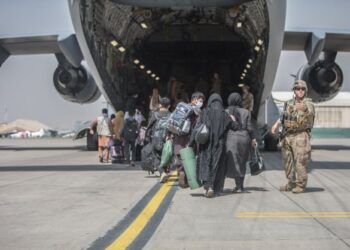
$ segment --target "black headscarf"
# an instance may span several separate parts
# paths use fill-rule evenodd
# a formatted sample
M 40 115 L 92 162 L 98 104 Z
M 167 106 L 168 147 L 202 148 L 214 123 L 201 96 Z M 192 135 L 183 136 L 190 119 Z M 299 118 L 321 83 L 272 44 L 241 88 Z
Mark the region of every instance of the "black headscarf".
M 243 127 L 242 126 L 242 124 L 240 114 L 237 108 L 241 108 L 242 106 L 242 99 L 239 93 L 238 93 L 235 92 L 230 94 L 227 101 L 229 106 L 228 109 L 230 114 L 234 116 L 238 124 L 239 128 Z
M 213 147 L 211 148 L 216 147 L 220 139 L 224 136 L 225 132 L 229 126 L 230 124 L 230 120 L 228 116 L 225 112 L 222 99 L 219 94 L 215 93 L 213 93 L 210 97 L 207 104 L 205 121 L 208 126 L 209 124 L 210 130 L 210 143 Z
M 234 92 L 230 94 L 228 98 L 228 104 L 229 106 L 242 107 L 242 99 L 239 93 Z

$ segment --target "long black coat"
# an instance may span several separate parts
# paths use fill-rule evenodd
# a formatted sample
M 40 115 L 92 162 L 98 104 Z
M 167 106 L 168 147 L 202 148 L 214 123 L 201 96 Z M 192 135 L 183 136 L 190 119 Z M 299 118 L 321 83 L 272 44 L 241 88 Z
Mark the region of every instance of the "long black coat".
M 235 131 L 230 130 L 227 135 L 225 151 L 225 163 L 227 170 L 227 177 L 233 178 L 240 177 L 244 177 L 246 172 L 246 164 L 248 160 L 250 152 L 251 145 L 251 141 L 253 138 L 253 131 L 251 121 L 251 117 L 250 113 L 247 109 L 241 108 L 241 96 L 237 93 L 232 93 L 228 98 L 228 103 L 229 105 L 228 112 L 236 117 L 239 121 L 239 125 L 240 129 Z
M 221 97 L 217 94 L 212 94 L 209 99 L 207 107 L 203 111 L 199 123 L 205 123 L 209 128 L 210 134 L 208 143 L 199 147 L 199 154 L 197 160 L 197 171 L 199 180 L 201 181 L 206 189 L 213 188 L 215 192 L 223 190 L 226 170 L 226 166 L 223 163 L 224 143 L 225 145 L 226 134 L 229 129 L 237 129 L 237 123 L 233 122 L 228 114 L 224 110 Z
M 242 122 L 242 129 L 235 131 L 230 130 L 227 135 L 225 155 L 225 162 L 227 166 L 227 177 L 233 178 L 238 177 L 244 177 L 246 172 L 246 164 L 248 160 L 250 152 L 251 144 L 251 138 L 249 134 L 249 130 L 252 130 L 250 114 L 248 110 L 241 108 L 237 109 L 240 114 Z

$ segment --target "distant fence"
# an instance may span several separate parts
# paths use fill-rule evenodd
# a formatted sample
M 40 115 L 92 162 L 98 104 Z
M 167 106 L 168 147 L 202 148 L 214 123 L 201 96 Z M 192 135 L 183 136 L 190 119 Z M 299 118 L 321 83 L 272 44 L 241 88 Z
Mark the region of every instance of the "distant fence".
M 350 128 L 313 128 L 312 131 L 312 137 L 315 138 L 350 138 Z

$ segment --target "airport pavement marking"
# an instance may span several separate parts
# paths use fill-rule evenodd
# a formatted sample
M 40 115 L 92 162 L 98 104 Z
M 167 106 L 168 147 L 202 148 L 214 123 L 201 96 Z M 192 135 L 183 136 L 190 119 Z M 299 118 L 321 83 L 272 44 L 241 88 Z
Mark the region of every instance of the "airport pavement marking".
M 177 180 L 175 172 L 173 172 L 167 182 L 162 185 L 158 191 L 149 202 L 141 212 L 127 228 L 123 232 L 120 236 L 113 241 L 106 249 L 108 250 L 121 249 L 125 249 L 129 247 L 133 243 L 143 230 L 154 215 L 173 186 L 174 182 Z
M 272 211 L 268 212 L 240 212 L 236 214 L 236 218 L 265 218 L 263 219 L 274 218 L 350 218 L 350 212 L 343 212 L 339 211 L 329 212 L 287 212 L 275 211 Z

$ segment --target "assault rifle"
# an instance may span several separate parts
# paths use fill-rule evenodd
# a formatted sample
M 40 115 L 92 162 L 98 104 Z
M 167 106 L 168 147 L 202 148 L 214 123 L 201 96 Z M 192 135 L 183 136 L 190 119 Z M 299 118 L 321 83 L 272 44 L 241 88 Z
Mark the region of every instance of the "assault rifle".
M 279 140 L 281 141 L 285 136 L 285 126 L 284 122 L 286 114 L 287 101 L 286 103 L 285 101 L 284 106 L 282 113 L 280 117 L 281 125 L 282 128 L 280 132 L 279 133 Z

